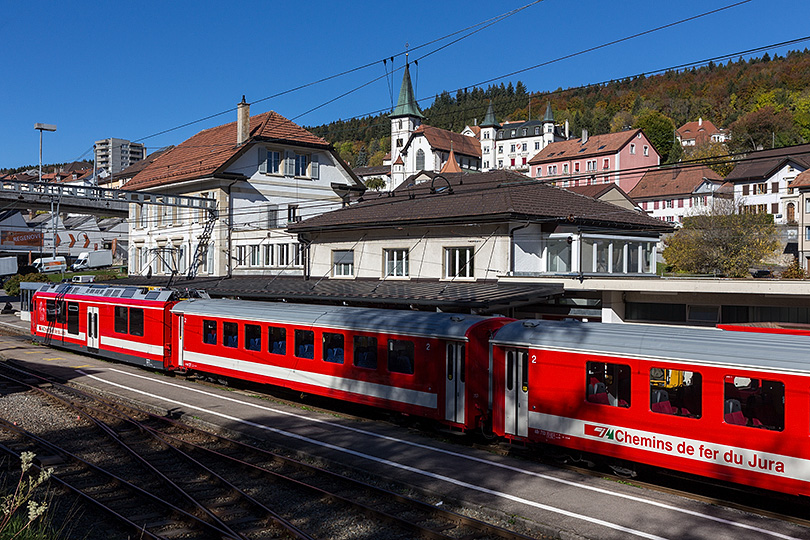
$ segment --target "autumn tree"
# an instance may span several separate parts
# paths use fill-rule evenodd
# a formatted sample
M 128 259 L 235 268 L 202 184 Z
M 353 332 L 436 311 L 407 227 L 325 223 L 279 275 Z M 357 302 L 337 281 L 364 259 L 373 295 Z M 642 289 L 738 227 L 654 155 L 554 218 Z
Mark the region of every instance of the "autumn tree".
M 376 191 L 380 191 L 386 187 L 386 182 L 383 178 L 379 177 L 374 177 L 365 181 L 366 188 Z
M 705 163 L 708 167 L 721 176 L 725 178 L 731 171 L 734 168 L 735 164 L 730 155 L 727 146 L 723 143 L 705 143 L 688 148 L 685 152 L 685 159 L 699 163 Z
M 782 147 L 800 143 L 801 139 L 795 126 L 791 112 L 785 109 L 777 111 L 774 107 L 769 105 L 743 115 L 730 125 L 729 130 L 733 134 L 728 146 L 734 153 L 747 152 L 775 147 Z
M 722 275 L 729 277 L 743 277 L 747 275 L 750 267 L 775 254 L 779 244 L 776 227 L 770 214 L 739 213 L 732 202 L 722 202 L 713 206 L 709 213 L 684 218 L 683 227 L 664 241 L 665 246 L 663 255 L 667 263 L 677 271 L 690 273 Z
M 671 119 L 658 111 L 647 109 L 639 114 L 633 126 L 635 128 L 640 128 L 652 144 L 661 157 L 661 163 L 669 163 L 669 156 L 673 146 L 675 126 Z

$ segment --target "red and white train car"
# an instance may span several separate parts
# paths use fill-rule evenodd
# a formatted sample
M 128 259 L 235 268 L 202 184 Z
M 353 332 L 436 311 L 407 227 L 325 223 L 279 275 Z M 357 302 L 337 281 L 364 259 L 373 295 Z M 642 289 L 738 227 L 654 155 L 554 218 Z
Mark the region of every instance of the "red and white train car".
M 178 367 L 259 382 L 433 419 L 463 429 L 477 428 L 488 418 L 488 341 L 492 333 L 511 319 L 443 313 L 227 300 L 195 300 L 178 302 L 172 309 L 177 356 L 173 361 Z
M 528 320 L 512 322 L 501 328 L 493 339 L 493 423 L 496 434 L 518 440 L 553 444 L 575 450 L 795 494 L 810 495 L 810 367 L 806 355 L 810 348 L 810 337 L 746 333 L 708 329 Z
M 78 351 L 102 355 L 109 358 L 154 369 L 172 369 L 171 358 L 170 308 L 178 302 L 178 293 L 174 290 L 82 284 L 60 283 L 56 284 L 44 284 L 34 293 L 31 315 L 31 333 L 35 340 L 51 345 Z

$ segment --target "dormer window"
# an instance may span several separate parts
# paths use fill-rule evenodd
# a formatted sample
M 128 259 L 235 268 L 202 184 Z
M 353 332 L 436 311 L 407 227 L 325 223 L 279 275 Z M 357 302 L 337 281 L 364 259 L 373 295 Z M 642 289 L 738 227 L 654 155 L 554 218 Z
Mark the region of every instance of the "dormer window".
M 539 127 L 535 127 L 534 132 L 535 135 L 539 135 L 540 133 L 540 127 L 538 126 Z
M 514 130 L 511 130 L 511 137 L 515 137 L 516 133 L 516 130 L 512 129 Z
M 521 135 L 525 137 L 527 134 L 527 130 L 528 129 L 524 128 L 523 127 Z

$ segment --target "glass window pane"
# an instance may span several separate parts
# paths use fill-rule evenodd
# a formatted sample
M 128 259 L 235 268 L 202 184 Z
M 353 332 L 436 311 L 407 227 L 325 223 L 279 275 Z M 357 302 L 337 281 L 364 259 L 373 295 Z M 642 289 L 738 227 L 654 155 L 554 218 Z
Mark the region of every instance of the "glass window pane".
M 322 336 L 322 350 L 323 360 L 327 362 L 342 364 L 344 363 L 344 338 L 343 334 L 324 332 Z
M 273 354 L 284 355 L 286 354 L 286 328 L 268 326 L 269 345 L 269 352 Z
M 261 351 L 261 325 L 246 324 L 245 327 L 244 346 L 246 350 Z
M 295 346 L 295 356 L 299 358 L 314 359 L 314 331 L 296 329 L 294 332 Z
M 702 378 L 700 374 L 695 372 L 669 369 L 664 367 L 652 367 L 650 371 L 650 410 L 657 413 L 668 414 L 693 418 L 700 418 L 702 414 Z
M 139 308 L 130 308 L 129 334 L 136 336 L 144 336 L 144 310 Z
M 414 344 L 412 341 L 388 339 L 388 370 L 395 373 L 414 374 Z
M 354 365 L 357 367 L 373 369 L 377 369 L 377 338 L 368 336 L 354 336 Z
M 238 347 L 238 324 L 233 322 L 223 322 L 223 338 L 222 345 L 234 348 Z

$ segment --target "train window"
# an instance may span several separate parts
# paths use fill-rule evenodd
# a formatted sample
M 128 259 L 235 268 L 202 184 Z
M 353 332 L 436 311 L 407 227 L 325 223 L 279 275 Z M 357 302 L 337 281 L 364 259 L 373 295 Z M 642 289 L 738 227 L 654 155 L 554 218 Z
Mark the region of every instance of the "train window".
M 244 348 L 248 350 L 259 351 L 261 350 L 261 326 L 249 324 L 245 324 L 244 335 Z
M 128 322 L 128 308 L 124 306 L 115 306 L 114 313 L 114 331 L 117 333 L 128 333 L 129 329 Z
M 304 330 L 300 330 L 296 329 L 294 333 L 295 345 L 295 356 L 299 358 L 314 359 L 314 331 Z
M 144 310 L 139 308 L 130 308 L 129 319 L 129 334 L 136 336 L 144 336 Z
M 67 317 L 66 302 L 62 300 L 56 301 L 56 322 L 64 325 L 67 321 Z
M 78 303 L 72 302 L 67 302 L 67 332 L 74 335 L 79 335 L 79 308 Z
M 724 423 L 780 431 L 784 430 L 785 391 L 783 382 L 729 375 L 725 377 L 724 392 Z
M 377 338 L 368 336 L 354 336 L 354 366 L 364 368 L 377 369 Z
M 212 320 L 203 320 L 203 342 L 207 344 L 217 344 L 217 322 Z
M 700 418 L 702 413 L 702 378 L 700 374 L 695 372 L 669 369 L 662 367 L 652 367 L 650 371 L 650 408 L 651 412 L 696 418 Z
M 56 300 L 46 300 L 46 322 L 50 322 L 52 323 L 56 322 Z
M 322 352 L 324 361 L 341 364 L 344 364 L 344 336 L 341 334 L 324 332 L 322 336 L 323 350 Z
M 286 332 L 285 328 L 269 326 L 268 328 L 269 344 L 269 351 L 273 354 L 286 355 Z
M 222 345 L 234 348 L 238 347 L 238 324 L 231 322 L 223 322 L 223 338 Z
M 414 343 L 411 341 L 388 339 L 388 370 L 392 372 L 410 374 L 414 374 Z
M 587 362 L 586 398 L 589 402 L 621 407 L 630 407 L 630 369 L 627 365 L 597 362 Z

